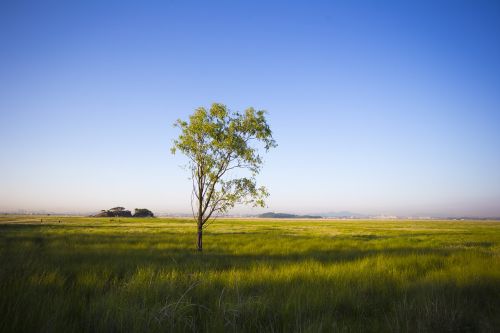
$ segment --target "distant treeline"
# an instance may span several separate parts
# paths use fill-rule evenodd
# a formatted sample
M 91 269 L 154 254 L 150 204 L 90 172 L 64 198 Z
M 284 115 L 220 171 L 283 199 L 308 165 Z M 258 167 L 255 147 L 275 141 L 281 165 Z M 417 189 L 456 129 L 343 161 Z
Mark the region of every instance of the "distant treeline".
M 95 215 L 92 216 L 95 217 L 154 217 L 154 216 L 153 212 L 147 209 L 143 208 L 135 208 L 134 214 L 132 214 L 130 210 L 127 210 L 123 207 L 115 207 L 108 210 L 101 210 L 101 212 Z

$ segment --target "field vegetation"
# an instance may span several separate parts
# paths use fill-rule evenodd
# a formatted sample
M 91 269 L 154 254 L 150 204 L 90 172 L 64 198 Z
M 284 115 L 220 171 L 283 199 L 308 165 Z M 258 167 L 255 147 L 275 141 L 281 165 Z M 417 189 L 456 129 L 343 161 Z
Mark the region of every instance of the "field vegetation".
M 435 331 L 500 332 L 500 222 L 476 221 L 268 220 L 218 220 L 206 229 L 203 253 L 196 252 L 196 227 L 192 220 L 176 219 L 124 219 L 69 217 L 44 217 L 20 216 L 0 216 L 0 332 L 73 332 L 77 331 L 134 332 L 332 332 L 418 332 Z

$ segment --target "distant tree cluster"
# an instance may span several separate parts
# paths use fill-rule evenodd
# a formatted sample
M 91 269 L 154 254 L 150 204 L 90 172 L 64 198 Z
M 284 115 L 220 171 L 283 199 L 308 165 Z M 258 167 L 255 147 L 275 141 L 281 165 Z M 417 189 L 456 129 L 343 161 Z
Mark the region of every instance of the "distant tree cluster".
M 154 217 L 154 216 L 153 212 L 147 209 L 143 208 L 135 208 L 135 211 L 133 217 Z
M 153 212 L 147 209 L 143 208 L 136 208 L 134 214 L 132 215 L 131 211 L 127 210 L 123 207 L 115 207 L 108 210 L 101 210 L 101 212 L 93 216 L 96 217 L 154 217 L 154 216 Z

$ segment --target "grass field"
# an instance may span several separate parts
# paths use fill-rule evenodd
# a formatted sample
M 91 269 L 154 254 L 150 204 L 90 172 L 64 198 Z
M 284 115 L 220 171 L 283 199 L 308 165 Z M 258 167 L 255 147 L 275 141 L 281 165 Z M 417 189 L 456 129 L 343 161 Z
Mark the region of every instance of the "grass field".
M 483 221 L 321 221 L 220 220 L 209 227 L 204 236 L 204 254 L 195 252 L 195 223 L 180 219 L 107 219 L 59 217 L 27 217 L 0 216 L 0 332 L 72 332 L 76 331 L 139 332 L 201 331 L 206 332 L 232 331 L 245 332 L 425 332 L 429 331 L 500 332 L 500 223 Z

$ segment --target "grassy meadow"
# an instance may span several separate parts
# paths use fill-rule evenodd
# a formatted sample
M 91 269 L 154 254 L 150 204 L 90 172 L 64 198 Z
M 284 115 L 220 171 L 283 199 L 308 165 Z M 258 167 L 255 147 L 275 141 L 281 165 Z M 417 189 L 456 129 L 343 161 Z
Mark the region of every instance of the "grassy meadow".
M 373 332 L 491 332 L 500 331 L 500 221 L 391 221 L 331 220 L 219 220 L 205 229 L 203 254 L 195 251 L 195 223 L 181 219 L 122 219 L 70 217 L 45 217 L 21 216 L 0 216 L 0 332 L 7 332 Z

